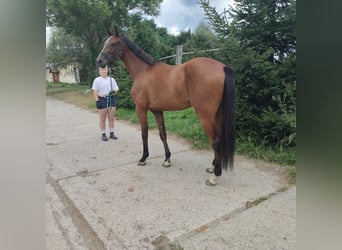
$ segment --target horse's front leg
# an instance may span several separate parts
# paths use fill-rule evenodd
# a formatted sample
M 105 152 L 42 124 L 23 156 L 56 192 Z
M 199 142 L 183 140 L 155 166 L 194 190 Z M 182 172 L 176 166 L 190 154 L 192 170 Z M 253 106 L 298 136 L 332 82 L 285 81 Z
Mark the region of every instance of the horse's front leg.
M 146 159 L 149 155 L 148 144 L 148 128 L 147 115 L 147 111 L 146 109 L 142 109 L 137 107 L 137 114 L 140 122 L 141 128 L 141 132 L 143 144 L 143 153 L 142 157 L 138 162 L 137 164 L 140 166 L 146 165 Z
M 170 167 L 171 165 L 170 159 L 171 155 L 171 153 L 168 146 L 167 139 L 166 131 L 164 121 L 163 112 L 161 111 L 159 112 L 153 112 L 154 115 L 158 126 L 160 138 L 162 141 L 164 146 L 165 154 L 165 160 L 162 165 L 164 167 Z

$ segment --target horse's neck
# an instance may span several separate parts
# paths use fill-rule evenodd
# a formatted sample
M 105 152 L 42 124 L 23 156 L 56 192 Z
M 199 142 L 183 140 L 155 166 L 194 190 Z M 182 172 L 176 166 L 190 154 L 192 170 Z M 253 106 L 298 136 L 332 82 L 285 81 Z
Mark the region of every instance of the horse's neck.
M 133 80 L 134 80 L 136 76 L 145 71 L 148 66 L 148 64 L 144 62 L 140 59 L 126 46 L 125 45 L 124 52 L 122 55 L 122 60 L 126 67 L 129 73 Z

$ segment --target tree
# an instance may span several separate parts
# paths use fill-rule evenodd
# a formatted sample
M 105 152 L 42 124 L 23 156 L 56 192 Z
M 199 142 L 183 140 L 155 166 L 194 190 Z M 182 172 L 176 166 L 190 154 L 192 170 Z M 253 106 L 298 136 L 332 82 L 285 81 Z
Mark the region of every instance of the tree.
M 280 60 L 284 57 L 295 52 L 296 40 L 296 10 L 295 12 L 296 4 L 295 0 L 236 0 L 236 7 L 230 9 L 229 13 L 233 18 L 233 24 L 236 36 L 239 37 L 242 45 L 252 47 L 261 54 L 270 48 L 273 48 L 275 54 L 269 57 L 269 61 Z
M 63 28 L 66 33 L 81 39 L 87 52 L 88 67 L 93 70 L 89 72 L 92 79 L 96 74 L 95 63 L 96 58 L 100 50 L 107 35 L 107 29 L 112 29 L 116 25 L 120 27 L 125 27 L 129 26 L 129 17 L 134 16 L 148 15 L 153 16 L 158 14 L 160 4 L 162 0 L 143 0 L 139 1 L 131 0 L 122 1 L 104 0 L 77 0 L 73 1 L 65 0 L 47 0 L 46 8 L 47 22 L 48 26 Z
M 86 54 L 83 43 L 79 38 L 72 36 L 68 34 L 61 28 L 57 28 L 52 31 L 51 38 L 46 51 L 46 56 L 47 56 L 46 60 L 48 63 L 52 63 L 60 67 L 64 67 L 71 63 L 81 63 L 82 65 L 83 58 Z
M 224 48 L 220 54 L 221 61 L 233 66 L 236 70 L 236 101 L 237 127 L 241 134 L 258 142 L 272 145 L 295 146 L 296 142 L 295 137 L 296 117 L 295 113 L 296 73 L 296 36 L 295 32 L 296 16 L 295 7 L 297 3 L 293 0 L 235 0 L 236 5 L 220 14 L 210 5 L 208 0 L 200 0 L 199 2 L 214 30 L 220 39 Z
M 192 58 L 202 56 L 207 56 L 216 59 L 216 58 L 215 54 L 218 52 L 210 52 L 206 50 L 212 49 L 216 49 L 221 47 L 221 45 L 210 26 L 210 25 L 203 21 L 201 21 L 196 28 L 194 32 L 190 35 L 189 39 L 185 42 L 183 48 L 183 52 L 191 52 L 191 54 L 183 56 L 184 60 L 189 60 Z
M 154 58 L 157 59 L 163 56 L 162 48 L 164 43 L 159 34 L 158 31 L 159 28 L 157 28 L 155 23 L 154 20 L 148 20 L 144 19 L 134 22 L 134 24 L 128 29 L 127 34 L 127 36 L 139 46 L 143 50 Z

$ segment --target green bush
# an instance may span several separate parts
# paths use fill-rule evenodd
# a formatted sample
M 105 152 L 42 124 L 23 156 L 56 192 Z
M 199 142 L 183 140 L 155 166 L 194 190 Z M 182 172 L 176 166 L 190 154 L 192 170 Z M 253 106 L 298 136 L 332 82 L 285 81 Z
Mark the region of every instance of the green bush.
M 136 108 L 131 97 L 130 91 L 133 84 L 133 81 L 127 71 L 123 63 L 121 62 L 117 62 L 117 64 L 113 66 L 111 71 L 113 76 L 116 80 L 120 90 L 117 95 L 117 104 L 119 108 L 132 109 Z

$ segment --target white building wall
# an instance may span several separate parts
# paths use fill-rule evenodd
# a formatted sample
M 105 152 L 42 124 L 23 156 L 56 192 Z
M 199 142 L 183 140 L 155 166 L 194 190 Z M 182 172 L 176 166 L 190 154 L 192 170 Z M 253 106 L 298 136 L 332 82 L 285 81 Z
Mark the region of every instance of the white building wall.
M 53 77 L 51 72 L 50 74 L 50 68 L 46 68 L 46 81 L 51 82 L 53 82 Z
M 65 68 L 61 68 L 59 74 L 59 78 L 60 82 L 73 83 L 77 83 L 76 80 L 74 71 L 74 67 L 73 65 L 69 65 Z M 76 69 L 76 75 L 78 82 L 79 80 L 79 72 L 77 67 Z

